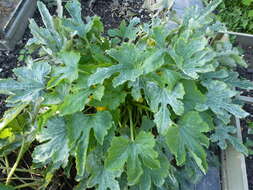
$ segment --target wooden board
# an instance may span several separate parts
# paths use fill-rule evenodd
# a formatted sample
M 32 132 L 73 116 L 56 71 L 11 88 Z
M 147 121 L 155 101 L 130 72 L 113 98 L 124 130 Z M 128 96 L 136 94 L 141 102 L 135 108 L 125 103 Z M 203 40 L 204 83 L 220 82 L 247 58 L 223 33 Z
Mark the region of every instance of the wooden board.
M 248 185 L 246 169 L 245 159 L 244 155 L 238 152 L 231 146 L 229 146 L 226 150 L 222 152 L 222 156 L 221 160 L 222 164 L 222 190 L 248 190 Z M 237 137 L 241 139 L 242 139 L 241 132 L 240 120 L 236 117 L 235 121 L 237 128 Z

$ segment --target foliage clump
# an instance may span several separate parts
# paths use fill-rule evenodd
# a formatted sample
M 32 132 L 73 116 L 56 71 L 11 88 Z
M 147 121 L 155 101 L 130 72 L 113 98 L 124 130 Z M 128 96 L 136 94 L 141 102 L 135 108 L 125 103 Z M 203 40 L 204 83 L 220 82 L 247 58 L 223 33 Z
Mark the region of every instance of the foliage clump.
M 252 11 L 253 5 L 253 1 L 251 0 L 235 0 L 231 1 L 229 0 L 225 0 L 218 6 L 217 11 L 217 15 L 220 20 L 225 23 L 227 27 L 230 31 L 247 33 L 253 34 L 253 9 Z
M 28 145 L 34 141 L 40 142 L 33 151 L 34 167 L 40 168 L 47 167 L 43 188 L 49 183 L 55 171 L 61 167 L 69 170 L 75 161 L 76 179 L 79 183 L 76 189 L 94 188 L 99 190 L 139 189 L 179 189 L 191 182 L 196 182 L 201 173 L 206 173 L 208 169 L 208 158 L 210 143 L 214 142 L 224 150 L 229 142 L 240 152 L 247 154 L 247 150 L 237 138 L 233 137 L 235 127 L 230 125 L 231 117 L 243 118 L 248 115 L 241 107 L 236 98 L 237 92 L 235 88 L 253 89 L 252 84 L 248 81 L 239 79 L 237 73 L 233 71 L 236 66 L 247 66 L 237 51 L 228 41 L 216 38 L 218 31 L 226 29 L 219 23 L 215 22 L 212 12 L 220 2 L 214 1 L 203 10 L 192 9 L 180 20 L 171 24 L 169 16 L 154 19 L 149 23 L 141 24 L 138 18 L 134 18 L 128 25 L 123 21 L 118 29 L 113 29 L 108 32 L 109 36 L 103 35 L 104 29 L 99 17 L 89 17 L 82 21 L 80 3 L 76 0 L 68 2 L 65 7 L 71 17 L 52 17 L 43 3 L 39 2 L 38 5 L 45 27 L 39 27 L 32 19 L 29 26 L 34 37 L 26 44 L 31 51 L 39 50 L 39 59 L 28 58 L 26 66 L 14 70 L 17 79 L 0 79 L 0 92 L 9 96 L 6 102 L 11 108 L 5 114 L 0 125 L 0 152 L 2 156 L 21 146 Z

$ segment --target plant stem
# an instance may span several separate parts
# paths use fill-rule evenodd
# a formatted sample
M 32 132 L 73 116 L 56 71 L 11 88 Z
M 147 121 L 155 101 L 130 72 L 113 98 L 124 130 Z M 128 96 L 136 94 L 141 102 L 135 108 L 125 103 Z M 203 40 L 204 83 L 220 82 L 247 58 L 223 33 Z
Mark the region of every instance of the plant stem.
M 8 157 L 5 155 L 4 158 L 6 167 L 9 168 L 10 168 L 9 165 Z M 8 172 L 6 173 L 9 173 L 9 169 L 5 170 Z
M 40 184 L 37 182 L 31 182 L 33 183 L 28 183 L 24 184 L 14 187 L 14 189 L 19 189 L 31 186 L 36 186 Z
M 40 179 L 33 178 L 29 178 L 15 177 L 11 177 L 10 180 L 28 180 L 35 181 Z M 1 178 L 0 180 L 5 180 L 8 178 Z
M 134 141 L 134 136 L 133 125 L 132 116 L 132 112 L 130 108 L 128 108 L 129 113 L 130 127 L 131 141 Z
M 23 137 L 22 144 L 22 145 L 18 155 L 17 159 L 12 168 L 9 174 L 8 175 L 6 182 L 6 184 L 7 186 L 10 182 L 11 178 L 15 171 L 18 165 L 23 154 L 23 152 L 25 145 L 25 140 Z
M 39 175 L 37 174 L 32 170 L 26 169 L 16 168 L 15 170 L 19 172 L 33 173 L 34 174 Z M 4 169 L 7 170 L 12 168 L 9 167 L 0 167 L 0 169 Z
M 153 112 L 152 111 L 149 107 L 148 107 L 144 105 L 134 102 L 132 104 L 136 106 L 145 110 Z

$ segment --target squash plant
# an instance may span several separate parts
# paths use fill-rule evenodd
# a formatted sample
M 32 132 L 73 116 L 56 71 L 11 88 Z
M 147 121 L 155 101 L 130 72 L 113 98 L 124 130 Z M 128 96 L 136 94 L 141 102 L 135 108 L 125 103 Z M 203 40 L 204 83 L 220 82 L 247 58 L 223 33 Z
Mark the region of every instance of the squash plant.
M 228 143 L 232 144 L 238 151 L 247 154 L 247 150 L 238 139 L 234 137 L 235 127 L 229 124 L 233 116 L 243 118 L 248 115 L 236 99 L 238 92 L 234 88 L 253 89 L 253 85 L 249 81 L 240 79 L 234 70 L 236 66 L 247 66 L 235 48 L 227 41 L 217 38 L 217 32 L 226 28 L 220 23 L 215 21 L 212 11 L 216 8 L 220 1 L 213 1 L 203 11 L 193 8 L 181 19 L 171 19 L 170 14 L 155 18 L 149 23 L 141 23 L 136 17 L 127 24 L 124 20 L 119 28 L 109 30 L 108 35 L 104 35 L 104 29 L 99 17 L 88 17 L 82 21 L 80 3 L 76 0 L 71 0 L 65 6 L 69 16 L 51 16 L 45 5 L 38 1 L 38 7 L 45 26 L 40 28 L 33 19 L 29 22 L 33 38 L 26 44 L 30 51 L 38 53 L 37 59 L 30 57 L 26 59 L 26 66 L 14 69 L 16 79 L 0 79 L 0 93 L 8 95 L 6 102 L 10 108 L 3 116 L 0 126 L 0 153 L 3 157 L 19 147 L 21 156 L 33 141 L 37 142 L 32 156 L 35 168 L 45 168 L 45 182 L 40 186 L 41 190 L 48 185 L 55 171 L 61 167 L 65 169 L 67 176 L 71 167 L 75 167 L 77 172 L 71 173 L 79 183 L 74 189 L 94 188 L 100 190 L 147 189 L 183 189 L 189 183 L 197 182 L 200 173 L 205 174 L 208 169 L 208 159 L 210 143 L 225 149 Z

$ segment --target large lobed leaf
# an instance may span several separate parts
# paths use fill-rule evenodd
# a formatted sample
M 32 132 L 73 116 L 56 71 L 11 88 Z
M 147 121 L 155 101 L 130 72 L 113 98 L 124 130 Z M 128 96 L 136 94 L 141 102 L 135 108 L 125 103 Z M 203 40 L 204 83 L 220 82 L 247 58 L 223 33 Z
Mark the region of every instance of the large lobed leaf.
M 50 65 L 48 63 L 44 62 L 38 62 L 34 63 L 31 63 L 33 64 L 27 66 L 14 69 L 13 71 L 17 77 L 17 80 L 11 79 L 1 79 L 0 82 L 0 93 L 10 95 L 7 101 L 10 103 L 28 103 L 31 101 L 35 101 L 38 99 L 45 87 L 46 78 L 49 73 L 51 69 Z
M 202 83 L 208 90 L 207 94 L 206 95 L 206 100 L 205 102 L 201 104 L 201 103 L 196 105 L 196 109 L 200 111 L 205 111 L 203 110 L 211 109 L 218 117 L 220 119 L 227 124 L 230 120 L 230 114 L 232 114 L 237 117 L 242 118 L 246 117 L 249 114 L 243 110 L 239 105 L 232 103 L 232 98 L 238 93 L 234 90 L 231 90 L 226 84 L 226 83 L 219 81 L 207 81 Z
M 215 56 L 215 54 L 208 46 L 208 41 L 203 35 L 202 37 L 194 38 L 187 38 L 179 37 L 177 38 L 173 47 L 169 52 L 171 57 L 172 57 L 175 62 L 176 66 L 186 75 L 194 79 L 196 79 L 199 77 L 199 73 L 204 73 L 208 72 L 213 71 L 215 70 L 215 66 L 212 62 Z
M 177 115 L 182 115 L 184 112 L 184 106 L 181 100 L 182 100 L 185 93 L 184 92 L 184 88 L 182 84 L 180 83 L 175 86 L 173 90 L 171 90 L 167 88 L 161 88 L 154 83 L 149 82 L 151 83 L 148 83 L 145 89 L 145 93 L 148 102 L 152 111 L 155 113 L 154 118 L 154 122 L 156 123 L 158 130 L 159 133 L 163 135 L 167 133 L 168 129 L 172 126 L 173 122 L 170 117 L 171 114 L 169 109 L 168 104 Z
M 217 142 L 217 143 L 221 149 L 225 150 L 227 147 L 229 142 L 238 152 L 240 152 L 246 155 L 248 154 L 248 150 L 247 149 L 242 143 L 239 138 L 235 136 L 236 132 L 236 127 L 228 125 L 228 126 L 222 123 L 223 122 L 218 122 L 218 124 L 215 130 L 215 133 L 211 135 L 210 140 L 213 142 Z
M 138 183 L 144 171 L 144 166 L 151 169 L 160 168 L 160 163 L 158 159 L 158 153 L 153 149 L 155 145 L 155 141 L 153 135 L 149 133 L 143 131 L 139 133 L 134 141 L 131 141 L 130 139 L 122 137 L 114 137 L 105 162 L 105 167 L 113 171 L 118 171 L 123 169 L 125 164 L 127 165 L 127 176 L 129 185 L 134 185 Z
M 99 144 L 103 144 L 104 138 L 107 134 L 107 132 L 112 126 L 112 117 L 109 112 L 105 111 L 106 112 L 99 112 L 94 115 L 85 115 L 81 113 L 77 113 L 65 118 L 63 117 L 54 117 L 48 120 L 46 127 L 42 128 L 41 133 L 37 136 L 37 140 L 43 144 L 36 147 L 33 154 L 33 158 L 35 163 L 50 163 L 56 164 L 60 163 L 62 164 L 68 162 L 68 155 L 73 154 L 76 158 L 76 166 L 78 175 L 83 176 L 86 164 L 86 160 L 90 137 L 91 130 L 93 130 L 96 139 Z
M 182 117 L 177 124 L 169 128 L 166 137 L 166 142 L 171 152 L 175 155 L 177 163 L 179 166 L 184 164 L 186 160 L 186 156 L 188 152 L 194 159 L 200 168 L 204 173 L 207 171 L 207 167 L 206 152 L 204 148 L 208 148 L 209 144 L 209 139 L 203 133 L 210 131 L 207 123 L 205 123 L 197 112 L 191 111 L 182 116 Z

